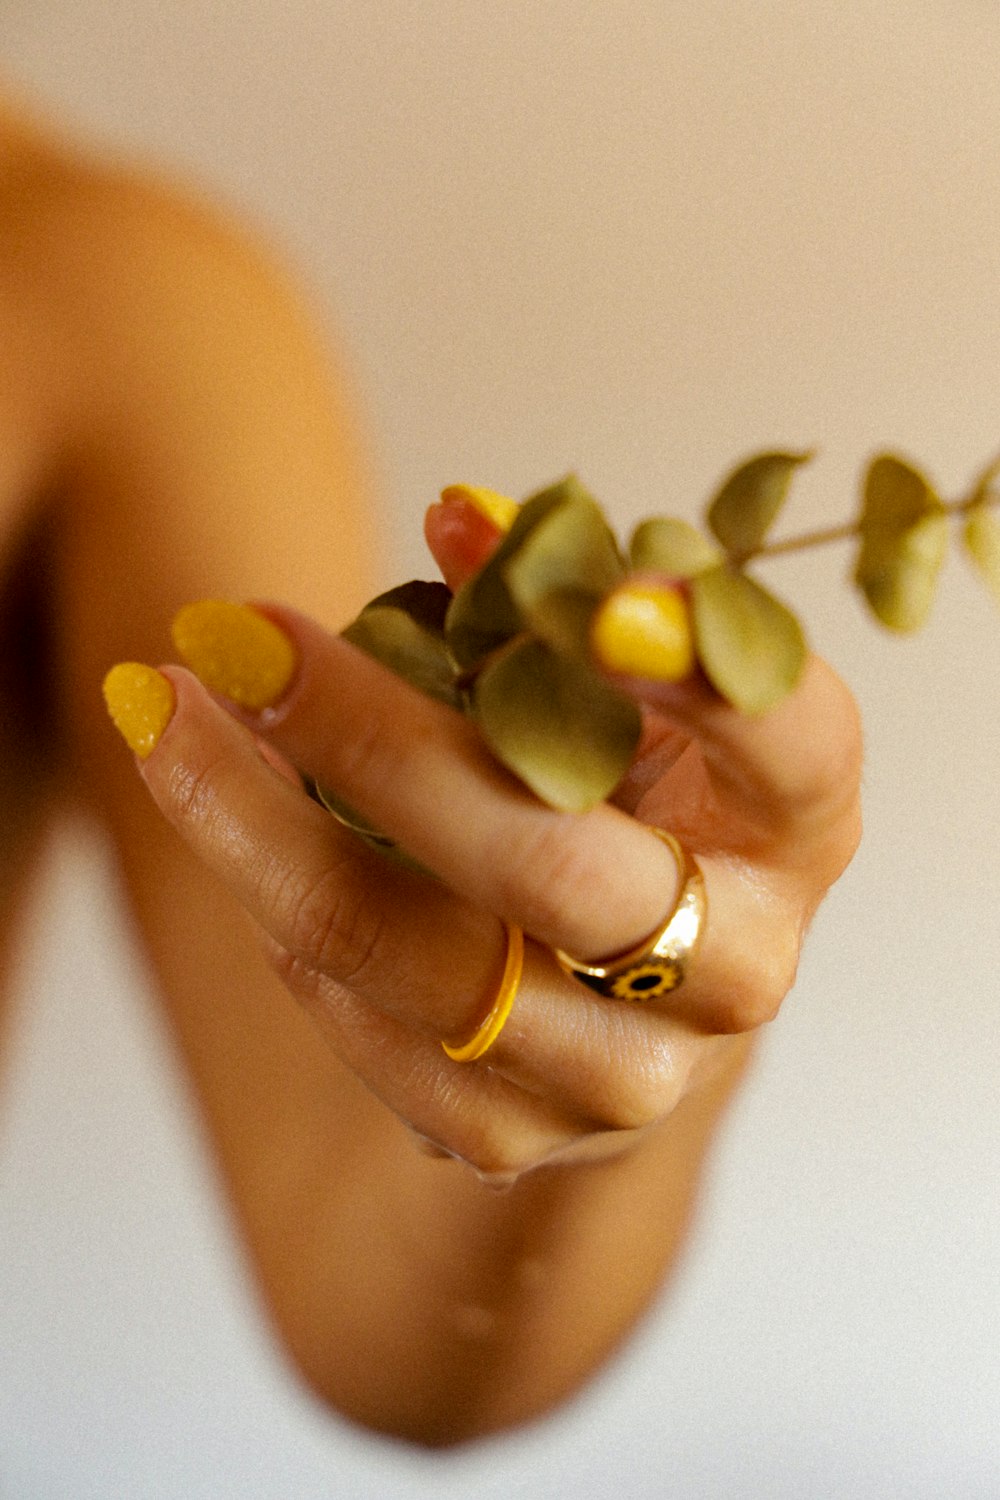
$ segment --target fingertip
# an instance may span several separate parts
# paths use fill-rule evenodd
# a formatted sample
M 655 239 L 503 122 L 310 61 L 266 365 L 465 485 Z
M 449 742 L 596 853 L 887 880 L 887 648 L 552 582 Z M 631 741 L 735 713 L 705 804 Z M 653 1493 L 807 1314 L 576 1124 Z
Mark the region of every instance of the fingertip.
M 441 501 L 446 506 L 461 503 L 471 506 L 487 519 L 502 533 L 506 533 L 513 524 L 520 508 L 517 502 L 509 497 L 486 487 L 455 484 L 444 488 L 441 493 Z
M 425 540 L 448 586 L 454 592 L 483 567 L 503 538 L 504 530 L 495 520 L 465 497 L 455 497 L 447 502 L 438 502 L 428 508 L 424 523 Z
M 152 753 L 175 713 L 176 697 L 173 685 L 164 673 L 143 663 L 125 662 L 114 665 L 105 677 L 102 688 L 105 703 L 111 720 L 131 750 L 144 762 Z
M 186 605 L 176 615 L 171 627 L 174 644 L 182 660 L 207 688 L 253 714 L 276 705 L 287 692 L 298 666 L 297 649 L 287 632 L 269 615 L 252 605 L 211 598 Z

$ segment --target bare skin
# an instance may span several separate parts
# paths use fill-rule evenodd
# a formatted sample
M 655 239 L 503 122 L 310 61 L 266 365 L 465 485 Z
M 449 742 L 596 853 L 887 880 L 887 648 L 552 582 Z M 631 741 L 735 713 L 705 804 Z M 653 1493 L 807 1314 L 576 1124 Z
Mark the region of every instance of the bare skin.
M 200 206 L 79 157 L 9 115 L 0 122 L 0 299 L 8 335 L 0 354 L 0 546 L 9 618 L 26 620 L 1 680 L 0 803 L 4 955 L 40 839 L 61 804 L 83 802 L 115 839 L 124 883 L 273 1328 L 293 1367 L 318 1395 L 360 1423 L 426 1444 L 453 1443 L 532 1418 L 565 1397 L 617 1347 L 677 1261 L 707 1149 L 761 1024 L 774 1015 L 791 983 L 804 927 L 858 840 L 859 733 L 849 694 L 817 661 L 799 694 L 766 721 L 743 722 L 699 689 L 630 684 L 652 713 L 648 746 L 616 808 L 569 820 L 540 807 L 489 764 L 461 721 L 383 674 L 333 634 L 373 591 L 370 481 L 353 414 L 298 295 L 263 255 Z M 168 622 L 182 603 L 204 597 L 288 599 L 297 608 L 267 607 L 294 641 L 300 666 L 288 697 L 257 720 L 218 704 L 190 674 L 171 667 L 177 711 L 139 777 L 105 716 L 98 685 L 114 661 L 168 657 Z M 660 923 L 677 882 L 671 858 L 641 822 L 669 825 L 700 854 L 713 912 L 703 954 L 674 1011 L 602 1002 L 556 970 L 547 944 L 595 957 L 627 947 Z M 256 734 L 282 756 L 338 786 L 442 878 L 435 884 L 386 868 L 260 756 Z M 484 1007 L 502 948 L 501 918 L 524 926 L 530 937 L 525 983 L 488 1067 L 450 1063 L 436 1038 L 461 1033 Z

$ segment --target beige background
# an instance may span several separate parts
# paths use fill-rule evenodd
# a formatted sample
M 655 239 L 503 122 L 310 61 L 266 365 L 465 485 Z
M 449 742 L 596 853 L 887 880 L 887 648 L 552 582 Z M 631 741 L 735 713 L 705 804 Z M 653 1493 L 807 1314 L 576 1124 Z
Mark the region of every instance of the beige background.
M 168 163 L 254 218 L 301 266 L 351 360 L 370 415 L 384 481 L 387 583 L 425 570 L 419 516 L 440 485 L 460 477 L 518 493 L 576 466 L 623 527 L 657 509 L 690 515 L 730 462 L 759 445 L 818 445 L 787 518 L 794 531 L 850 513 L 863 460 L 885 442 L 921 459 L 950 494 L 1000 445 L 1000 8 L 991 0 L 730 0 L 617 0 L 617 4 L 276 0 L 7 1 L 0 22 L 7 74 L 99 141 Z M 958 560 L 948 567 L 933 623 L 920 638 L 900 643 L 870 625 L 843 584 L 845 552 L 772 564 L 769 580 L 805 614 L 814 640 L 855 684 L 868 722 L 866 845 L 815 926 L 800 978 L 722 1147 L 684 1275 L 619 1365 L 553 1424 L 441 1465 L 356 1438 L 304 1403 L 266 1347 L 171 1062 L 143 1000 L 143 977 L 87 836 L 68 836 L 39 923 L 0 1158 L 0 1495 L 13 1497 L 450 1496 L 980 1496 L 1000 1494 L 1000 1287 L 998 958 L 1000 618 Z

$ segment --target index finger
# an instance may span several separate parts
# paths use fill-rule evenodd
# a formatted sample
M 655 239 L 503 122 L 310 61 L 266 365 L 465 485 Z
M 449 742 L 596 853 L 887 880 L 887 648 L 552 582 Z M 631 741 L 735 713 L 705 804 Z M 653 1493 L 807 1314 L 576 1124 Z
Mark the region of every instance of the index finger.
M 626 950 L 658 926 L 678 891 L 676 857 L 658 839 L 617 808 L 603 804 L 581 814 L 559 812 L 541 802 L 493 759 L 473 725 L 454 709 L 431 699 L 357 648 L 286 606 L 234 606 L 207 601 L 184 609 L 175 624 L 175 645 L 202 681 L 243 709 L 251 723 L 279 752 L 468 899 L 525 929 L 541 941 L 587 958 Z M 274 656 L 269 645 L 261 667 L 261 624 L 282 644 Z

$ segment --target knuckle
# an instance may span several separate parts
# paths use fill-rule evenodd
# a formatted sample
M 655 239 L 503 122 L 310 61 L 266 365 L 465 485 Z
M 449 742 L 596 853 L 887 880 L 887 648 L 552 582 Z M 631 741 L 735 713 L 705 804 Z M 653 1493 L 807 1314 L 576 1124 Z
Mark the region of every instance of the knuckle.
M 316 967 L 301 956 L 273 939 L 265 944 L 265 954 L 270 967 L 285 987 L 301 1000 L 315 999 L 321 989 L 322 977 Z
M 551 1154 L 552 1142 L 541 1142 L 531 1133 L 514 1136 L 500 1128 L 492 1129 L 485 1121 L 471 1140 L 464 1141 L 458 1154 L 484 1185 L 498 1187 L 510 1186 L 545 1162 Z
M 839 828 L 839 837 L 832 841 L 828 867 L 821 871 L 821 895 L 845 872 L 858 850 L 861 841 L 863 829 L 862 811 L 860 794 L 857 790 L 844 809 Z
M 776 1001 L 740 978 L 734 981 L 726 991 L 716 999 L 710 1013 L 710 1030 L 721 1035 L 735 1035 L 752 1032 L 775 1020 L 781 1001 Z
M 859 780 L 864 753 L 864 730 L 860 707 L 854 695 L 843 682 L 838 679 L 840 690 L 838 721 L 840 728 L 840 767 L 852 781 Z
M 856 821 L 864 754 L 864 737 L 860 709 L 852 693 L 836 674 L 824 664 L 816 663 L 813 669 L 824 672 L 829 680 L 831 702 L 823 721 L 827 729 L 823 744 L 823 752 L 812 764 L 811 774 L 798 783 L 797 795 L 789 799 L 788 818 L 797 832 L 818 814 L 826 824 L 842 821 L 849 827 Z
M 227 762 L 221 754 L 195 765 L 183 760 L 172 768 L 168 781 L 167 791 L 173 819 L 184 834 L 196 836 L 204 832 L 210 835 L 221 814 L 223 800 L 220 794 L 223 789 L 227 774 Z
M 553 1143 L 562 1144 L 567 1127 L 551 1119 L 526 1117 L 519 1104 L 513 1114 L 510 1109 L 510 1085 L 488 1071 L 477 1078 L 473 1070 L 451 1065 L 442 1068 L 436 1054 L 429 1074 L 421 1067 L 409 1076 L 407 1090 L 411 1095 L 416 1089 L 423 1101 L 416 1127 L 422 1135 L 431 1137 L 436 1147 L 472 1173 L 484 1186 L 507 1188 L 544 1163 L 552 1153 Z M 575 1124 L 570 1133 L 577 1134 Z
M 673 1112 L 683 1095 L 684 1077 L 673 1046 L 666 1036 L 650 1037 L 644 1034 L 641 1047 L 624 1037 L 622 1046 L 616 1046 L 604 1074 L 604 1090 L 594 1119 L 599 1129 L 617 1132 L 641 1131 L 657 1124 Z
M 490 1143 L 482 1142 L 462 1158 L 483 1185 L 498 1187 L 512 1185 L 542 1162 L 541 1154 L 528 1156 L 499 1146 L 495 1148 Z
M 795 983 L 809 911 L 799 881 L 763 879 L 758 870 L 743 871 L 739 899 L 731 915 L 729 935 L 714 947 L 714 956 L 705 976 L 707 994 L 698 997 L 704 1029 L 729 1035 L 752 1032 L 776 1019 L 785 998 Z
M 797 938 L 784 941 L 775 939 L 737 970 L 732 970 L 723 981 L 712 1006 L 713 1030 L 723 1034 L 736 1034 L 754 1031 L 776 1019 L 785 997 L 794 984 L 798 965 L 799 945 Z
M 383 921 L 380 911 L 354 885 L 341 866 L 332 865 L 318 873 L 294 867 L 276 871 L 270 900 L 276 913 L 281 943 L 294 958 L 348 986 L 363 987 L 379 952 Z

